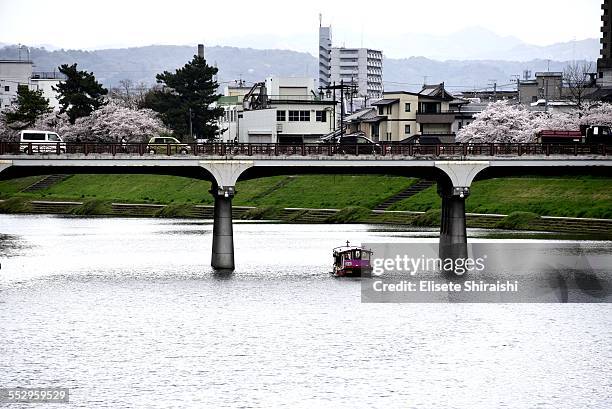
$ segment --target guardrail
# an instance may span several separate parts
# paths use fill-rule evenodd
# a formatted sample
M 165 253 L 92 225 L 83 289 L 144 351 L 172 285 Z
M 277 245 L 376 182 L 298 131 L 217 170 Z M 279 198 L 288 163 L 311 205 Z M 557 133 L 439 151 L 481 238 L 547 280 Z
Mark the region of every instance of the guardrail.
M 362 155 L 381 156 L 428 157 L 512 156 L 540 156 L 561 155 L 570 156 L 599 155 L 606 156 L 612 154 L 612 145 L 515 143 L 505 144 L 496 143 L 466 144 L 443 144 L 431 145 L 382 143 L 374 145 L 368 144 L 327 144 L 321 143 L 299 144 L 253 143 L 157 144 L 153 145 L 144 143 L 35 143 L 0 142 L 0 155 L 44 155 L 48 157 L 64 155 L 88 155 L 183 156 L 251 156 L 255 155 L 272 156 L 357 156 Z

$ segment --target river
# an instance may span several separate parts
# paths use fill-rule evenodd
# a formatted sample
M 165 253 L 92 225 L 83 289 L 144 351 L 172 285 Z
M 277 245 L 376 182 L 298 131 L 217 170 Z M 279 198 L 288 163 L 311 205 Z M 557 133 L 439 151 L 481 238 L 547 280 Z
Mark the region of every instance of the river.
M 612 304 L 361 304 L 359 280 L 334 279 L 329 275 L 332 248 L 348 240 L 357 243 L 381 240 L 390 242 L 437 241 L 435 230 L 365 225 L 290 225 L 267 223 L 235 223 L 236 271 L 232 275 L 214 273 L 209 266 L 212 224 L 208 221 L 157 219 L 86 218 L 0 214 L 0 387 L 69 387 L 71 408 L 175 407 L 398 408 L 612 408 Z M 489 241 L 484 231 L 470 230 L 472 239 Z

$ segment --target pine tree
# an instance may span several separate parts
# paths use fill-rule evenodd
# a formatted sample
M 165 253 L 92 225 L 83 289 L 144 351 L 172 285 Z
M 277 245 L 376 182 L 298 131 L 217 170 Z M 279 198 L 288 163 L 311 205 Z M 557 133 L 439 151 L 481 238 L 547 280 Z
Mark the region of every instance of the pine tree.
M 5 121 L 11 128 L 20 130 L 30 127 L 39 118 L 45 114 L 50 113 L 52 110 L 49 104 L 49 100 L 44 98 L 42 90 L 30 90 L 27 85 L 19 85 L 17 92 L 17 110 L 6 112 L 5 117 Z
M 104 97 L 108 92 L 101 84 L 97 82 L 93 73 L 84 71 L 77 70 L 77 64 L 70 65 L 64 64 L 59 67 L 59 71 L 67 77 L 65 81 L 60 82 L 58 86 L 53 88 L 59 95 L 60 113 L 66 113 L 71 124 L 74 124 L 77 118 L 88 116 L 96 109 L 104 105 Z
M 223 108 L 211 108 L 211 105 L 221 97 L 216 92 L 218 85 L 214 77 L 219 70 L 215 67 L 209 66 L 204 58 L 196 55 L 192 60 L 183 67 L 178 69 L 173 73 L 166 71 L 156 76 L 158 83 L 163 85 L 163 89 L 150 91 L 145 97 L 143 105 L 158 112 L 163 122 L 176 133 L 180 135 L 190 135 L 190 115 L 192 129 L 194 137 L 206 139 L 214 139 L 218 132 L 216 121 L 223 113 Z

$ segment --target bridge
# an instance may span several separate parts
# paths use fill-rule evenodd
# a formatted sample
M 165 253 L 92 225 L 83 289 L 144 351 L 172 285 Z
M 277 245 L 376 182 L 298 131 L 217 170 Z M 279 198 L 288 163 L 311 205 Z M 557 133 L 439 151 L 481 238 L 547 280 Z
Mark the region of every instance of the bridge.
M 214 214 L 211 265 L 216 269 L 232 271 L 235 267 L 232 218 L 232 199 L 237 192 L 235 187 L 238 180 L 285 174 L 320 173 L 364 174 L 369 173 L 431 178 L 436 180 L 442 205 L 442 217 L 440 231 L 440 258 L 467 258 L 467 240 L 465 216 L 465 204 L 473 180 L 507 175 L 538 174 L 612 174 L 612 145 L 479 144 L 415 145 L 379 144 L 375 150 L 371 147 L 318 144 L 285 145 L 273 144 L 200 144 L 166 145 L 159 147 L 153 152 L 147 144 L 89 143 L 60 143 L 47 146 L 1 142 L 0 147 L 0 178 L 7 178 L 38 174 L 61 173 L 149 173 L 187 176 L 212 181 L 213 187 L 210 192 L 214 198 Z

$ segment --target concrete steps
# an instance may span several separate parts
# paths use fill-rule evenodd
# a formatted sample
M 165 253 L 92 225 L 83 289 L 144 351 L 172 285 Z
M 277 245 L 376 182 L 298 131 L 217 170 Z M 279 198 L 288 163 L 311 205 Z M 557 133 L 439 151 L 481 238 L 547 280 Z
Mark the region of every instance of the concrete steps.
M 374 210 L 386 210 L 392 205 L 400 201 L 408 198 L 434 185 L 436 182 L 432 180 L 424 179 L 420 179 L 414 184 L 392 197 L 388 199 L 376 206 Z
M 81 202 L 70 202 L 48 201 L 30 201 L 30 209 L 32 213 L 44 213 L 61 214 L 65 214 L 72 213 L 70 212 L 84 203 Z
M 111 214 L 119 216 L 152 216 L 156 215 L 159 211 L 165 207 L 165 205 L 149 204 L 134 204 L 112 203 L 111 206 Z
M 54 174 L 44 177 L 44 178 L 29 186 L 22 190 L 21 192 L 27 193 L 39 191 L 47 188 L 66 179 L 72 175 L 58 174 Z
M 208 205 L 196 205 L 191 208 L 190 215 L 193 217 L 207 219 L 212 219 L 214 211 L 214 206 Z M 240 219 L 248 210 L 252 209 L 252 207 L 238 206 L 233 206 L 232 211 L 232 216 L 234 220 Z

